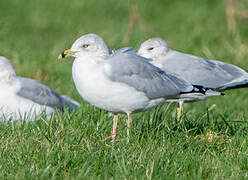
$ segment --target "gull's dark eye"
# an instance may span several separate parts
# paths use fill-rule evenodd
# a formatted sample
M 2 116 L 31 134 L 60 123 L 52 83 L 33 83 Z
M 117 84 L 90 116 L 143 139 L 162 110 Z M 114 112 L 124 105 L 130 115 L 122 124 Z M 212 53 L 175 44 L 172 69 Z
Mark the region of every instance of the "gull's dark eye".
M 85 48 L 89 47 L 89 44 L 86 44 L 82 45 L 83 48 Z
M 154 49 L 155 48 L 151 47 L 147 49 L 149 50 L 149 51 Z

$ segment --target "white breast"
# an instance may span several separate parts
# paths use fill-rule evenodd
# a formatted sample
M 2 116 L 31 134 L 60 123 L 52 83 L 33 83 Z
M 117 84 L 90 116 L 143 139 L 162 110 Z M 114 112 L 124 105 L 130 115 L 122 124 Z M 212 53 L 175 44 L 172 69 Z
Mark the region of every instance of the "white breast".
M 133 88 L 123 83 L 115 82 L 111 81 L 106 74 L 111 74 L 111 67 L 106 63 L 98 63 L 94 61 L 83 61 L 83 59 L 76 59 L 73 64 L 72 73 L 75 85 L 80 95 L 87 101 L 91 104 L 105 110 L 113 112 L 120 112 L 131 113 L 135 111 L 145 109 L 150 105 L 150 101 L 144 93 L 140 92 Z

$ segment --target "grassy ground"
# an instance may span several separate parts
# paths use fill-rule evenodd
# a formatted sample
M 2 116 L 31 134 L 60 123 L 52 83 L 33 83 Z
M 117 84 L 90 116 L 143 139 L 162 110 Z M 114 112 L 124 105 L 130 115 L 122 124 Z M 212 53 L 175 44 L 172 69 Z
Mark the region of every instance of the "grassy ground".
M 83 101 L 75 90 L 71 76 L 71 62 L 58 62 L 57 57 L 60 52 L 71 45 L 78 36 L 91 32 L 98 34 L 105 39 L 110 48 L 118 48 L 124 46 L 132 46 L 137 49 L 141 42 L 151 37 L 158 36 L 166 39 L 172 48 L 185 52 L 208 58 L 217 59 L 237 65 L 248 71 L 247 59 L 248 35 L 248 22 L 243 12 L 248 9 L 248 3 L 242 1 L 235 11 L 237 15 L 233 21 L 230 8 L 226 17 L 226 6 L 224 1 L 194 0 L 180 1 L 159 0 L 155 1 L 145 0 L 130 1 L 122 0 L 89 1 L 33 0 L 9 0 L 0 2 L 0 54 L 9 58 L 16 68 L 20 75 L 37 79 L 50 86 L 58 92 L 72 97 L 81 102 L 81 108 L 74 113 L 59 114 L 50 120 L 42 119 L 32 122 L 0 123 L 0 179 L 7 179 L 111 179 L 230 179 L 248 179 L 248 112 L 247 89 L 227 91 L 226 96 L 214 98 L 201 102 L 186 105 L 182 123 L 175 122 L 175 105 L 168 104 L 146 112 L 135 114 L 131 135 L 131 141 L 127 145 L 126 140 L 125 116 L 120 116 L 117 141 L 111 144 L 109 137 L 112 125 L 112 121 L 107 112 L 98 109 Z

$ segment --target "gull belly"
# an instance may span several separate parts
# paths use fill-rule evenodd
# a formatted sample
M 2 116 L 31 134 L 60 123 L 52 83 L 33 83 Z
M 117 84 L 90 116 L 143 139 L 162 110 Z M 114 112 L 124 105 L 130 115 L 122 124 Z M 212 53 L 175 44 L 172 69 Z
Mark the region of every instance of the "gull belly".
M 72 73 L 76 88 L 80 94 L 86 101 L 95 106 L 102 109 L 116 113 L 121 112 L 130 113 L 150 108 L 165 100 L 163 98 L 155 100 L 150 100 L 142 91 L 138 91 L 134 88 L 123 83 L 117 82 L 112 81 L 109 79 L 107 74 L 111 71 L 110 67 L 106 64 L 100 66 L 97 62 L 91 61 L 85 61 L 78 59 L 74 61 L 72 69 Z

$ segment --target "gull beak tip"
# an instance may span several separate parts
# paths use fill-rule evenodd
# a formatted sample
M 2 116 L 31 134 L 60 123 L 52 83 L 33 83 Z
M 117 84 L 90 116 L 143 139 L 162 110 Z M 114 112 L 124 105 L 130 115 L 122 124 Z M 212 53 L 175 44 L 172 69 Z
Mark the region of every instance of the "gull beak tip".
M 58 59 L 60 60 L 66 57 L 65 56 L 64 50 L 63 52 L 59 54 Z
M 61 59 L 72 56 L 77 52 L 74 52 L 69 49 L 65 50 L 58 56 L 58 59 Z

